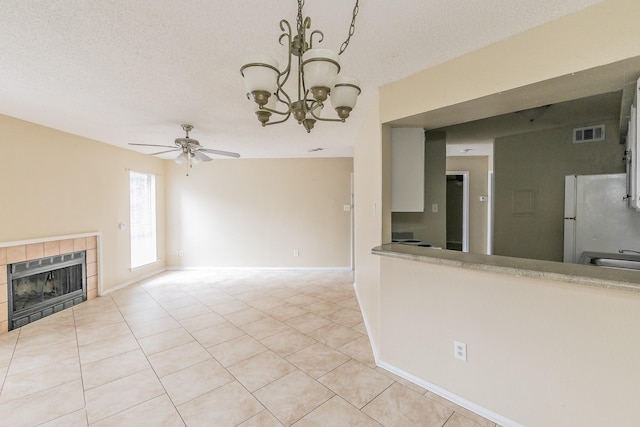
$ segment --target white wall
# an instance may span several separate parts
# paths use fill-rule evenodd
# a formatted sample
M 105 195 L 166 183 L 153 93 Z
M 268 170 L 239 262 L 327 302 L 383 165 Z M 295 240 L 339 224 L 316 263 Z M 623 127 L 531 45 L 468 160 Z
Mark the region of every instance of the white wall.
M 188 268 L 213 267 L 309 268 L 351 268 L 351 212 L 343 209 L 351 203 L 351 175 L 353 168 L 353 158 L 320 158 L 315 159 L 221 159 L 195 165 L 186 177 L 186 168 L 167 161 L 167 216 L 168 264 L 173 267 Z M 177 255 L 180 250 L 184 250 L 184 256 Z M 299 250 L 299 256 L 294 256 L 294 250 Z

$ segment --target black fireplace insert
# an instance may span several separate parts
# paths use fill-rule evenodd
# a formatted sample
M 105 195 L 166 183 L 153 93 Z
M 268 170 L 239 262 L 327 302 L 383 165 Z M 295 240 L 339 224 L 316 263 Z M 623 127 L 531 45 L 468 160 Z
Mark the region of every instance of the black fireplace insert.
M 8 267 L 8 300 L 9 330 L 15 329 L 37 320 L 78 304 L 86 300 L 86 251 L 80 251 L 71 253 L 11 264 Z

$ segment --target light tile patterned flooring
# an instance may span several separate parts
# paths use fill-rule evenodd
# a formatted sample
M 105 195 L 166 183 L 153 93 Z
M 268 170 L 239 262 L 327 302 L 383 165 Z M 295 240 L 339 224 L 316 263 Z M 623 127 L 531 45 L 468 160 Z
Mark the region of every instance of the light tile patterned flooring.
M 212 272 L 168 272 L 88 302 L 0 336 L 0 424 L 15 426 L 244 426 L 397 426 L 494 427 L 493 423 L 376 367 L 352 284 L 352 272 L 248 271 L 220 271 Z

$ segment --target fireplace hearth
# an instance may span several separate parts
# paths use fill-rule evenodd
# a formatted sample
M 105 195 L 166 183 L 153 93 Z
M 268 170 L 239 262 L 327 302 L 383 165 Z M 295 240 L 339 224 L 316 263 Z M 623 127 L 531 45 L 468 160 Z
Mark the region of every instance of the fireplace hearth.
M 85 301 L 87 297 L 86 251 L 78 251 L 70 253 L 15 263 L 8 265 L 8 302 L 9 330 L 15 329 L 37 320 L 68 308 Z

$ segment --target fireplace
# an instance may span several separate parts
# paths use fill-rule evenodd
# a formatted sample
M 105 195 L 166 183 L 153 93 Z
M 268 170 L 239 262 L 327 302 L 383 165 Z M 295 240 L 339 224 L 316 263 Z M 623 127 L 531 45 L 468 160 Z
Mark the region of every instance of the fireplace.
M 87 279 L 86 250 L 9 264 L 7 269 L 8 277 L 8 329 L 12 330 L 80 303 L 87 299 Z

